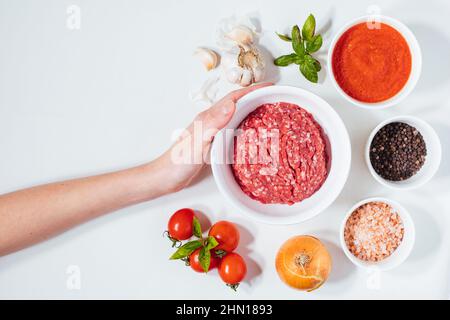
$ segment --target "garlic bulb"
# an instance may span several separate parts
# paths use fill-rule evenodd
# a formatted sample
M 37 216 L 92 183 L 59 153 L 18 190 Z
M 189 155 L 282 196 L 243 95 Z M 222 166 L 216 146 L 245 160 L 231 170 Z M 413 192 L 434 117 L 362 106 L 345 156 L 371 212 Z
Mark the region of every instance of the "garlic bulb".
M 227 80 L 232 83 L 236 83 L 242 86 L 247 86 L 253 83 L 263 80 L 265 71 L 265 67 L 264 60 L 256 45 L 258 33 L 258 29 L 250 17 L 247 15 L 242 17 L 233 16 L 220 21 L 216 33 L 216 42 L 224 51 L 221 62 L 223 68 L 223 72 Z
M 265 67 L 264 62 L 259 51 L 255 45 L 250 44 L 246 46 L 238 45 L 224 53 L 222 60 L 223 70 L 226 77 L 229 82 L 238 84 L 242 86 L 248 86 L 253 83 L 263 80 L 265 72 Z
M 194 57 L 195 56 L 199 59 L 206 69 L 208 71 L 209 71 L 217 67 L 219 61 L 219 57 L 217 53 L 216 52 L 208 48 L 198 47 L 194 53 Z

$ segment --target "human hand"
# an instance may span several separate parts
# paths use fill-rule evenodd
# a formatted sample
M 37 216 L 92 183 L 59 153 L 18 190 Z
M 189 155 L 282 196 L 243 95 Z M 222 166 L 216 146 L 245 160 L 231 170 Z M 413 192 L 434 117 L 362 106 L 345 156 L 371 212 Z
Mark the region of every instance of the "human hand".
M 199 173 L 207 162 L 212 141 L 217 132 L 226 126 L 231 119 L 235 111 L 237 101 L 250 92 L 263 87 L 272 85 L 272 83 L 262 83 L 245 88 L 230 92 L 208 109 L 198 114 L 194 120 L 182 134 L 171 148 L 155 161 L 156 169 L 164 172 L 164 179 L 162 188 L 166 188 L 166 193 L 176 192 L 188 186 Z
M 106 213 L 177 191 L 189 185 L 198 174 L 207 161 L 211 143 L 216 133 L 228 123 L 234 114 L 237 100 L 246 94 L 254 90 L 272 84 L 264 83 L 232 92 L 208 109 L 200 113 L 184 132 L 171 148 L 158 158 L 150 163 L 114 172 L 99 175 L 43 185 L 21 190 L 0 196 L 0 256 L 20 249 L 41 241 L 66 230 L 74 226 Z

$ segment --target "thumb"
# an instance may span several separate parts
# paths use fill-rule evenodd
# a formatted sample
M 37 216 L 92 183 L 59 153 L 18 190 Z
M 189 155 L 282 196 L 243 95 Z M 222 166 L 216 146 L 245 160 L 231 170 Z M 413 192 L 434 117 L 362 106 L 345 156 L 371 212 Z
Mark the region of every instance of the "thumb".
M 231 119 L 235 111 L 236 107 L 235 102 L 230 99 L 225 99 L 220 101 L 205 111 L 201 114 L 198 120 L 202 121 L 203 126 L 204 130 L 209 130 L 213 135 L 226 126 Z
M 236 107 L 235 102 L 231 99 L 223 99 L 205 111 L 202 121 L 203 129 L 203 142 L 202 155 L 204 162 L 208 163 L 209 155 L 211 144 L 214 138 L 218 131 L 225 127 L 231 119 L 235 111 Z

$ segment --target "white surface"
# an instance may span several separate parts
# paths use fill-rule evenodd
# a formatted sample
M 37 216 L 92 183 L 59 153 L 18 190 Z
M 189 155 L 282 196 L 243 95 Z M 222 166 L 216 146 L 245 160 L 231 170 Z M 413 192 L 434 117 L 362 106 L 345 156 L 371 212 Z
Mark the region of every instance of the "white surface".
M 295 67 L 282 69 L 270 77 L 282 84 L 297 86 L 310 90 L 329 102 L 344 120 L 351 137 L 353 150 L 351 173 L 343 192 L 331 207 L 312 220 L 292 226 L 274 226 L 256 223 L 237 213 L 219 193 L 210 174 L 205 174 L 204 179 L 183 192 L 120 211 L 86 224 L 44 243 L 0 259 L 0 298 L 191 298 L 195 299 L 232 298 L 316 299 L 325 298 L 448 298 L 449 272 L 450 182 L 450 99 L 450 30 L 448 23 L 450 4 L 446 1 L 339 1 L 251 1 L 231 0 L 214 4 L 209 1 L 131 1 L 0 0 L 0 193 L 40 183 L 101 172 L 147 161 L 158 155 L 169 145 L 172 131 L 188 124 L 199 109 L 192 106 L 188 99 L 188 90 L 198 88 L 205 75 L 191 54 L 198 45 L 213 45 L 213 29 L 220 18 L 236 13 L 252 12 L 260 17 L 263 30 L 262 44 L 274 55 L 288 53 L 289 45 L 277 39 L 273 31 L 285 32 L 294 23 L 302 23 L 310 11 L 316 15 L 320 28 L 326 27 L 324 49 L 338 26 L 366 13 L 369 5 L 378 4 L 384 14 L 400 19 L 416 34 L 423 51 L 422 76 L 415 90 L 397 107 L 379 111 L 362 110 L 350 104 L 336 92 L 323 70 L 320 75 L 321 83 L 317 85 L 306 83 Z M 438 173 L 429 184 L 412 191 L 393 191 L 382 187 L 371 176 L 364 162 L 364 146 L 371 129 L 382 120 L 399 114 L 412 114 L 427 120 L 437 131 L 443 144 L 443 161 Z M 339 225 L 348 209 L 359 200 L 371 196 L 385 196 L 399 201 L 409 210 L 416 225 L 416 244 L 410 257 L 399 267 L 378 277 L 355 268 L 339 247 Z M 216 273 L 206 276 L 195 274 L 180 264 L 167 259 L 171 252 L 168 241 L 161 236 L 170 213 L 186 205 L 201 210 L 212 221 L 227 219 L 237 222 L 242 228 L 242 242 L 238 250 L 248 261 L 251 280 L 236 294 L 222 285 Z M 311 234 L 323 239 L 332 254 L 334 264 L 330 279 L 320 290 L 309 294 L 289 289 L 277 277 L 273 263 L 278 248 L 287 238 L 299 234 Z M 81 6 L 81 30 L 66 29 L 66 8 L 72 4 Z M 81 273 L 81 290 L 69 290 L 66 285 L 68 266 L 77 265 Z
M 430 181 L 439 169 L 442 156 L 442 148 L 439 137 L 431 125 L 417 117 L 408 115 L 410 116 L 398 116 L 387 119 L 376 126 L 372 131 L 367 140 L 365 148 L 365 160 L 369 171 L 375 179 L 384 186 L 395 189 L 412 189 L 420 187 Z M 421 134 L 425 142 L 427 154 L 426 157 L 425 162 L 418 172 L 408 179 L 401 181 L 390 181 L 383 178 L 376 172 L 372 165 L 370 158 L 370 146 L 376 134 L 385 126 L 394 122 L 400 122 L 405 123 L 417 129 Z
M 236 209 L 257 221 L 273 224 L 294 224 L 313 218 L 333 203 L 342 190 L 348 177 L 351 163 L 351 147 L 348 133 L 340 117 L 329 104 L 319 97 L 305 90 L 294 87 L 277 85 L 258 89 L 239 100 L 234 117 L 226 127 L 215 137 L 211 151 L 211 167 L 213 175 L 219 189 L 224 196 Z M 330 158 L 327 178 L 321 187 L 311 197 L 293 205 L 281 204 L 263 204 L 251 198 L 243 192 L 236 180 L 232 171 L 230 159 L 234 158 L 234 131 L 228 131 L 237 129 L 241 122 L 253 111 L 265 103 L 276 103 L 279 102 L 288 102 L 300 106 L 310 113 L 322 128 L 326 141 L 327 153 Z
M 401 265 L 409 256 L 414 248 L 415 238 L 415 225 L 407 209 L 397 202 L 390 199 L 379 197 L 375 197 L 373 198 L 365 199 L 357 203 L 348 211 L 341 224 L 340 229 L 340 241 L 341 247 L 346 256 L 357 266 L 363 268 L 368 269 L 368 272 L 386 271 L 391 270 Z M 371 202 L 382 202 L 390 205 L 394 212 L 398 214 L 403 224 L 404 235 L 401 243 L 389 257 L 377 262 L 365 261 L 358 258 L 352 253 L 350 251 L 345 241 L 345 228 L 347 221 L 353 213 L 356 210 L 360 207 Z
M 332 68 L 328 68 L 330 80 L 338 92 L 348 101 L 360 107 L 367 109 L 377 108 L 380 109 L 396 106 L 406 98 L 414 89 L 420 77 L 422 66 L 422 56 L 420 46 L 416 38 L 409 28 L 405 24 L 394 18 L 379 14 L 377 15 L 372 14 L 370 15 L 362 16 L 350 21 L 343 26 L 335 33 L 333 39 L 330 44 L 328 52 L 327 62 L 330 66 L 332 62 L 332 56 L 336 43 L 347 30 L 358 24 L 370 21 L 370 23 L 384 23 L 394 28 L 401 33 L 410 48 L 411 58 L 411 71 L 408 80 L 402 89 L 395 95 L 387 100 L 374 103 L 367 103 L 354 99 L 341 89 L 334 76 Z

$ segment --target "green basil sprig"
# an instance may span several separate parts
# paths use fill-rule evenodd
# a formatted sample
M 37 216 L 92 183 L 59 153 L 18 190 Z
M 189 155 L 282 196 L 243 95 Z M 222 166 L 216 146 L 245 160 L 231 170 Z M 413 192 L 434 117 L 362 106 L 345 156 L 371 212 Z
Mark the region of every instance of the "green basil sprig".
M 201 226 L 197 218 L 194 216 L 193 225 L 193 234 L 200 240 L 194 240 L 186 243 L 177 249 L 177 251 L 169 258 L 172 260 L 176 260 L 180 259 L 188 265 L 189 257 L 194 251 L 200 248 L 199 257 L 199 261 L 201 266 L 205 273 L 208 272 L 210 266 L 211 260 L 211 250 L 218 246 L 219 243 L 217 241 L 213 236 L 209 236 L 205 239 L 203 239 L 202 234 Z
M 187 257 L 191 254 L 197 249 L 201 247 L 203 245 L 201 240 L 195 240 L 186 243 L 179 248 L 177 250 L 170 258 L 171 260 L 182 259 Z
M 298 65 L 300 71 L 306 79 L 314 83 L 318 83 L 318 73 L 321 69 L 320 62 L 310 54 L 317 52 L 321 48 L 323 41 L 321 34 L 315 35 L 316 23 L 314 16 L 310 13 L 303 26 L 301 32 L 297 25 L 293 26 L 290 37 L 287 35 L 277 33 L 278 37 L 284 41 L 291 42 L 294 53 L 278 57 L 274 60 L 274 64 L 278 66 L 283 67 L 293 64 Z
M 202 232 L 200 223 L 197 217 L 194 217 L 193 220 L 193 235 L 201 239 L 202 237 Z

